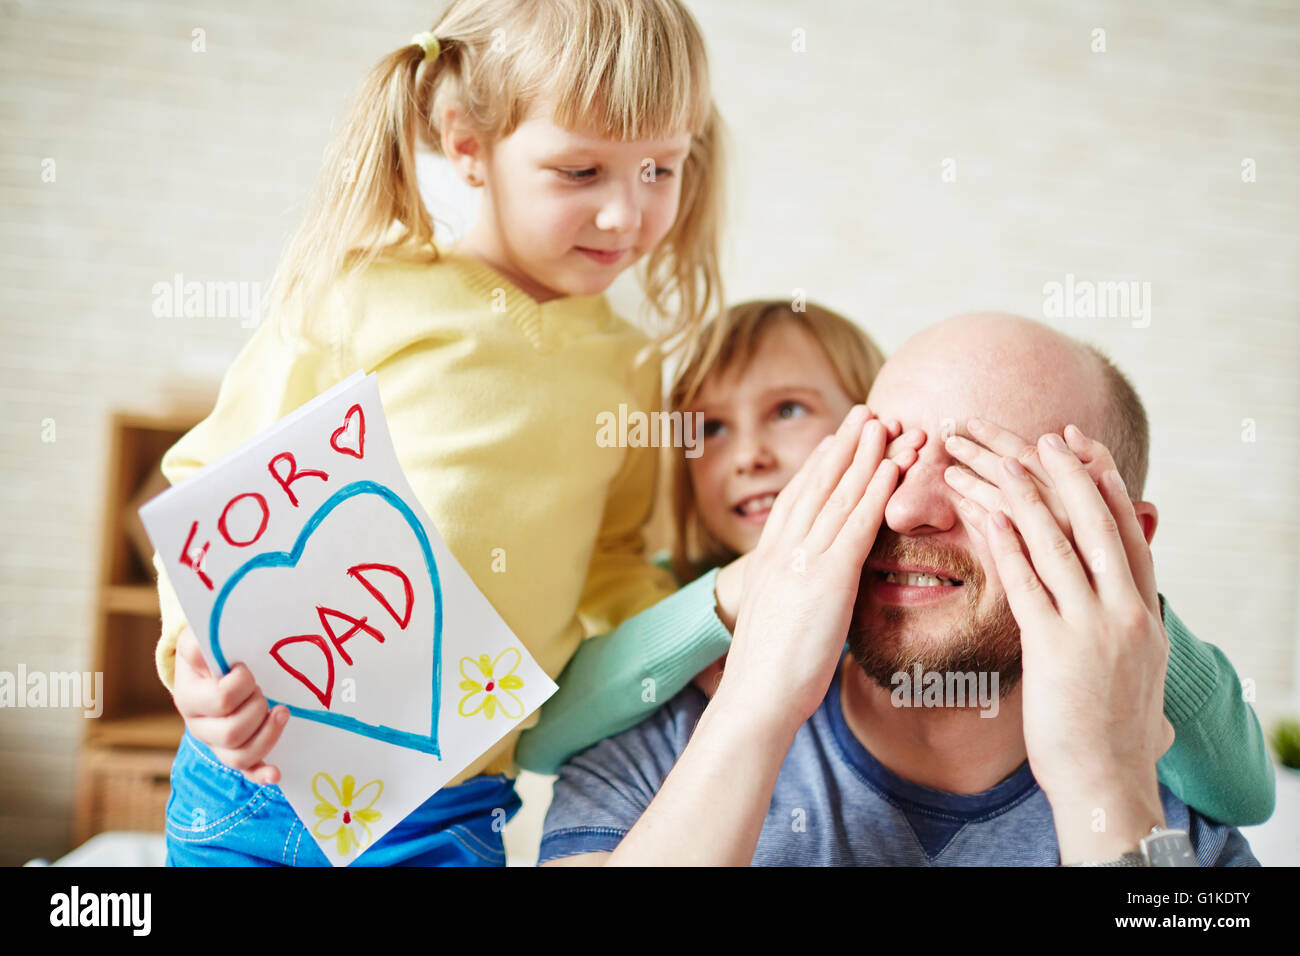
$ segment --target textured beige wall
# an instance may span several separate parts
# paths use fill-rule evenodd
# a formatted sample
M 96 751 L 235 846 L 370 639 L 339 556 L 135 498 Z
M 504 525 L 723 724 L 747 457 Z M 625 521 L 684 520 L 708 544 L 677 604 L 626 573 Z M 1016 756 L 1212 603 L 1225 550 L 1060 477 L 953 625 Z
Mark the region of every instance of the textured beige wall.
M 718 101 L 733 133 L 732 227 L 726 240 L 729 299 L 806 294 L 857 319 L 891 352 L 914 330 L 953 312 L 992 307 L 1043 317 L 1043 283 L 1065 279 L 1149 281 L 1153 305 L 1147 328 L 1124 318 L 1058 320 L 1058 327 L 1101 344 L 1131 376 L 1148 405 L 1154 435 L 1148 495 L 1162 510 L 1155 549 L 1160 586 L 1186 621 L 1256 683 L 1261 716 L 1297 707 L 1300 462 L 1300 290 L 1295 222 L 1300 221 L 1300 13 L 1289 3 L 1037 3 L 694 0 L 712 50 Z M 3 449 L 0 453 L 0 670 L 88 667 L 107 411 L 118 406 L 152 408 L 185 391 L 208 395 L 248 332 L 237 318 L 154 318 L 152 284 L 173 278 L 265 282 L 348 96 L 372 62 L 433 21 L 436 3 L 74 2 L 0 3 L 0 196 L 0 351 Z M 66 710 L 0 711 L 0 864 L 66 850 L 81 718 Z M 632 313 L 636 288 L 620 280 L 614 299 Z M 57 441 L 41 441 L 42 421 L 53 418 Z M 1254 160 L 1256 182 L 1242 182 L 1242 160 Z M 193 30 L 203 29 L 207 52 L 192 52 Z M 54 159 L 55 181 L 42 181 L 43 160 Z M 1254 421 L 1255 441 L 1242 441 L 1244 419 Z M 1105 31 L 1105 52 L 1092 52 L 1097 28 Z

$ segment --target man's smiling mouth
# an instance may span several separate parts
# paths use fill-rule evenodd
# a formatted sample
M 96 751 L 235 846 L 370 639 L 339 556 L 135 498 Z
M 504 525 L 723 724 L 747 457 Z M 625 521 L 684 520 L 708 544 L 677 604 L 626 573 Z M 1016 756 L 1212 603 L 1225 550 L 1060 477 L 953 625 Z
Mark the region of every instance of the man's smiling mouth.
M 963 586 L 964 581 L 952 575 L 948 567 L 928 564 L 873 559 L 866 564 L 876 583 L 911 588 L 950 588 Z
M 950 600 L 961 600 L 960 595 L 966 592 L 965 581 L 938 572 L 945 569 L 913 566 L 904 568 L 892 567 L 879 567 L 869 568 L 870 574 L 868 592 L 874 599 L 886 605 L 902 607 L 923 607 L 929 605 L 945 604 Z
M 879 578 L 887 583 L 899 585 L 921 587 L 952 587 L 962 585 L 962 581 L 931 574 L 884 571 L 875 572 Z

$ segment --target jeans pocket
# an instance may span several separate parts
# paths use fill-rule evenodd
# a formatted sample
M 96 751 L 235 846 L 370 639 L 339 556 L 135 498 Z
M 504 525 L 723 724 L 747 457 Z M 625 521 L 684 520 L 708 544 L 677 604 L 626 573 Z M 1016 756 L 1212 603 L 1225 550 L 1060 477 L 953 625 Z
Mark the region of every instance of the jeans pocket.
M 504 776 L 477 778 L 443 792 L 448 794 L 463 789 L 466 813 L 458 814 L 459 819 L 447 828 L 446 833 L 459 843 L 467 855 L 463 865 L 478 865 L 501 866 L 506 865 L 506 854 L 503 836 L 504 825 L 520 809 L 521 801 L 514 787 L 514 781 Z
M 206 842 L 223 837 L 263 806 L 269 798 L 271 787 L 251 783 L 240 773 L 201 751 L 187 732 L 183 738 L 171 773 L 171 790 L 166 809 L 166 822 L 168 838 L 184 842 Z
M 507 862 L 504 842 L 501 832 L 493 827 L 490 821 L 484 822 L 476 821 L 472 824 L 457 824 L 448 828 L 446 833 L 458 842 L 466 856 L 458 865 L 469 865 L 504 866 Z

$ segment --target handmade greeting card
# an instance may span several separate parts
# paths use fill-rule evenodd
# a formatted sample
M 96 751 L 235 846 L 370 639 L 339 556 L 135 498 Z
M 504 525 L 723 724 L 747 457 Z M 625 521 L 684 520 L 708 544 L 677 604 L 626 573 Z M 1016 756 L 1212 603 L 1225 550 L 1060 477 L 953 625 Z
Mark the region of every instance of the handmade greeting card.
M 333 864 L 347 866 L 547 699 L 556 689 L 449 551 L 405 479 L 389 435 L 374 374 L 356 373 L 184 482 L 148 502 L 139 512 L 211 667 L 221 674 L 243 661 L 272 705 L 285 704 L 292 716 L 267 760 L 281 769 L 281 790 Z

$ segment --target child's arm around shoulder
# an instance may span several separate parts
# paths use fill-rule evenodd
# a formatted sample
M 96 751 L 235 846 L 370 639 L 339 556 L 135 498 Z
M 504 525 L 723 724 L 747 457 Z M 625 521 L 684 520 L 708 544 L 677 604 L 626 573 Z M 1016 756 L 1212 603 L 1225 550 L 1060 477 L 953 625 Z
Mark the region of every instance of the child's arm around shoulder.
M 625 458 L 607 493 L 599 532 L 577 611 L 587 634 L 598 635 L 583 642 L 558 679 L 560 690 L 543 706 L 538 727 L 522 734 L 515 757 L 524 768 L 553 774 L 568 756 L 634 725 L 683 688 L 697 672 L 726 652 L 731 634 L 715 610 L 716 575 L 711 573 L 678 593 L 672 573 L 647 561 L 642 530 L 653 508 L 658 468 L 658 449 L 648 444 L 626 447 Z M 652 416 L 661 409 L 660 362 L 648 360 L 630 371 L 637 404 Z
M 1273 813 L 1275 798 L 1275 775 L 1257 716 L 1244 698 L 1241 684 L 1230 662 L 1218 648 L 1195 638 L 1160 594 L 1161 611 L 1171 646 L 1165 685 L 1165 714 L 1175 729 L 1175 743 L 1157 764 L 1160 779 L 1184 802 L 1217 821 L 1237 826 L 1260 824 Z
M 623 450 L 624 459 L 607 490 L 598 534 L 576 610 L 587 634 L 604 634 L 615 629 L 618 625 L 673 593 L 677 585 L 670 573 L 646 560 L 643 531 L 654 505 L 659 463 L 658 448 L 644 443 L 630 444 Z M 649 360 L 628 371 L 637 409 L 647 412 L 652 422 L 661 405 L 660 362 Z
M 622 623 L 612 631 L 585 640 L 558 679 L 559 690 L 541 707 L 539 724 L 521 735 L 515 753 L 517 762 L 527 770 L 554 775 L 571 756 L 636 725 L 677 694 L 700 671 L 727 653 L 738 607 L 744 557 L 723 568 L 711 570 L 663 600 Z

